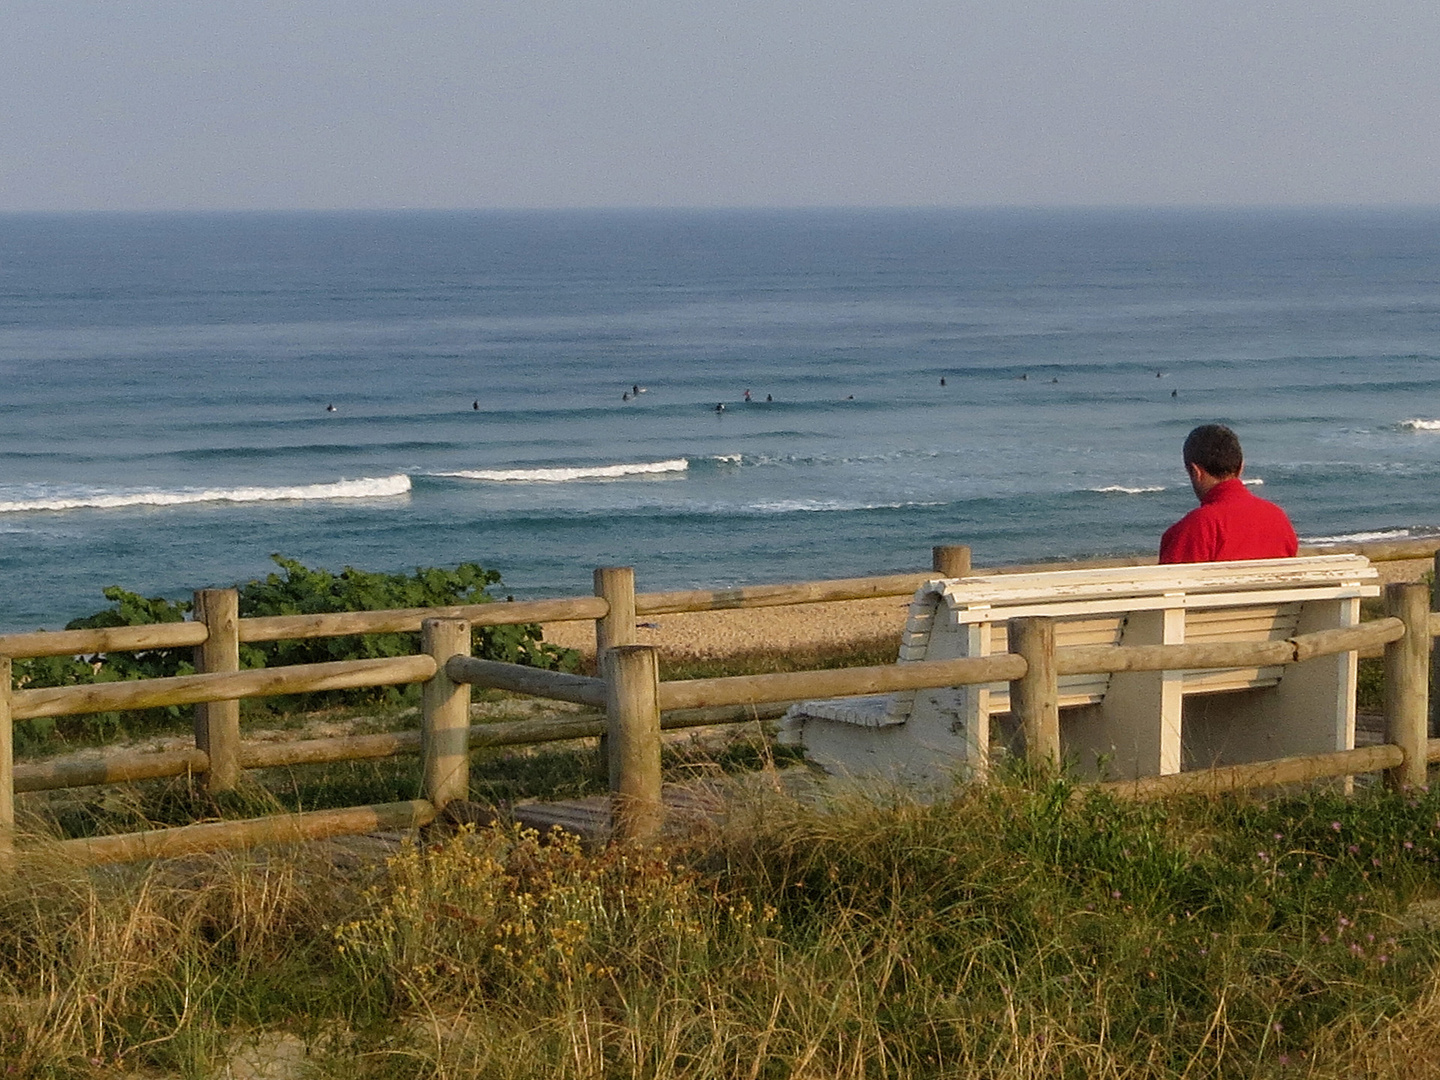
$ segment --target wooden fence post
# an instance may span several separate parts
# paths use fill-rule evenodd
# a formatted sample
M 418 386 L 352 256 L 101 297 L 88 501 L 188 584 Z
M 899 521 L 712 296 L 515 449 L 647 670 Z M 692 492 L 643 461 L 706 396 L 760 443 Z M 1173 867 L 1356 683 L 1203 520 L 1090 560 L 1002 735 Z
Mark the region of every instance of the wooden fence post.
M 1400 746 L 1405 756 L 1401 764 L 1385 772 L 1386 784 L 1395 788 L 1422 786 L 1427 783 L 1428 685 L 1430 662 L 1429 605 L 1425 584 L 1395 583 L 1386 586 L 1385 603 L 1387 614 L 1401 619 L 1405 625 L 1405 636 L 1385 646 L 1384 662 L 1385 678 L 1384 704 L 1387 742 Z
M 1025 659 L 1028 668 L 1022 678 L 1009 682 L 1011 712 L 1019 722 L 1025 735 L 1027 760 L 1031 765 L 1057 769 L 1061 763 L 1054 619 L 1045 617 L 1013 618 L 1007 622 L 1008 651 Z
M 204 787 L 210 793 L 233 790 L 237 786 L 241 771 L 240 755 L 239 700 L 229 700 L 197 704 L 194 712 L 195 746 L 209 755 L 209 764 Z M 195 667 L 199 673 L 231 673 L 239 671 L 238 594 L 233 588 L 195 591 L 193 618 L 207 627 L 207 640 L 195 649 Z
M 446 662 L 456 654 L 469 656 L 471 652 L 471 626 L 466 619 L 425 619 L 422 624 L 422 650 L 436 660 L 437 673 L 423 685 L 421 740 L 422 768 L 422 796 L 439 810 L 452 800 L 467 800 L 469 793 L 469 730 L 470 684 L 451 681 L 445 669 Z
M 971 569 L 971 549 L 964 545 L 945 545 L 932 547 L 932 569 L 945 578 L 959 578 L 969 576 Z
M 11 702 L 12 694 L 12 662 L 10 657 L 0 657 L 0 860 L 7 859 L 13 852 L 13 828 L 15 820 L 14 791 L 13 733 Z
M 617 645 L 607 651 L 602 662 L 606 688 L 607 722 L 610 738 L 609 771 L 612 806 L 612 837 L 618 841 L 646 841 L 655 838 L 663 820 L 658 662 L 655 647 L 642 645 Z
M 609 607 L 606 615 L 595 620 L 596 644 L 596 673 L 604 678 L 603 657 L 612 647 L 637 644 L 634 572 L 632 567 L 600 567 L 593 571 L 594 594 L 606 600 Z M 597 771 L 603 781 L 610 777 L 610 742 L 608 734 L 601 734 L 597 749 Z
M 1430 597 L 1430 612 L 1440 612 L 1440 549 L 1433 556 L 1432 582 Z M 1440 735 L 1440 694 L 1435 694 L 1430 701 L 1429 734 L 1433 736 Z M 1433 639 L 1430 654 L 1431 687 L 1440 687 L 1440 651 L 1433 648 Z

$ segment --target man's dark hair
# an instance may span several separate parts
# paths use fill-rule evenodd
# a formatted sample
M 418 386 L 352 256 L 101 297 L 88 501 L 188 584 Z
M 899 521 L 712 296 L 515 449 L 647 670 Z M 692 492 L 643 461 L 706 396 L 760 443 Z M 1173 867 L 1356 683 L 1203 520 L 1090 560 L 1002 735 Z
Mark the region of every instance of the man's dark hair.
M 1196 464 L 1211 476 L 1220 479 L 1227 479 L 1238 475 L 1243 465 L 1243 455 L 1239 439 L 1229 427 L 1217 424 L 1206 424 L 1193 429 L 1186 438 L 1183 449 L 1183 460 L 1186 465 Z

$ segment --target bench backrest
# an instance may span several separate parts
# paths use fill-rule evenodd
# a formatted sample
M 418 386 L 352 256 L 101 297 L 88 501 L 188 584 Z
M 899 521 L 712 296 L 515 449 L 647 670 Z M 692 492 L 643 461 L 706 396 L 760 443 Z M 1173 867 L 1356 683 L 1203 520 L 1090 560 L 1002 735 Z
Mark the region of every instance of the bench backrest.
M 1006 651 L 1005 623 L 1010 618 L 1039 615 L 1055 617 L 1057 646 L 1121 643 L 1127 618 L 1138 612 L 1182 612 L 1184 624 L 1178 640 L 1195 642 L 1283 640 L 1295 634 L 1304 602 L 1377 596 L 1377 572 L 1362 555 L 1328 555 L 1302 558 L 991 575 L 930 581 L 913 597 L 898 662 L 994 654 Z M 1186 693 L 1211 693 L 1276 685 L 1283 670 L 1278 667 L 1187 672 L 1184 677 Z M 1064 675 L 1059 686 L 1061 707 L 1099 703 L 1107 690 L 1109 675 Z M 894 695 L 885 715 L 888 723 L 904 723 L 914 705 L 914 692 Z M 989 710 L 996 713 L 1008 710 L 1008 687 L 1002 684 L 989 689 Z

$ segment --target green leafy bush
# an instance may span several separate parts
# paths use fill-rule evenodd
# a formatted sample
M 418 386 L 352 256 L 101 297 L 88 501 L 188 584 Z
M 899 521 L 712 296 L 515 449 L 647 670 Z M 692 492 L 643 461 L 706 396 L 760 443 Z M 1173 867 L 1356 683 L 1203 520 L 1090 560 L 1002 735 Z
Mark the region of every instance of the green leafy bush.
M 275 555 L 271 556 L 284 573 L 273 573 L 239 587 L 239 609 L 242 617 L 335 613 L 354 611 L 441 607 L 492 602 L 487 587 L 501 583 L 500 573 L 470 562 L 451 570 L 418 567 L 412 575 L 368 572 L 347 567 L 338 573 L 308 568 L 294 560 Z M 420 634 L 412 632 L 279 641 L 241 645 L 241 665 L 250 668 L 411 655 L 420 651 Z M 549 669 L 574 669 L 579 659 L 575 653 L 543 642 L 541 626 L 535 624 L 475 628 L 472 635 L 472 656 Z M 347 692 L 351 699 L 394 701 L 401 697 L 401 688 L 383 687 Z
M 195 671 L 190 649 L 161 649 L 130 653 L 45 657 L 16 660 L 12 671 L 16 688 L 54 687 L 191 674 Z M 146 598 L 113 585 L 103 590 L 103 596 L 113 604 L 110 608 L 65 624 L 67 630 L 108 628 L 183 621 L 192 606 L 188 601 L 173 602 L 162 598 Z M 34 718 L 14 722 L 15 740 L 21 750 L 35 750 L 59 734 L 99 742 L 113 737 L 123 731 L 121 712 L 107 712 L 60 718 Z M 139 712 L 139 727 L 151 729 L 169 725 L 189 714 L 187 707 L 171 706 Z
M 347 567 L 338 573 L 307 567 L 295 560 L 273 555 L 281 571 L 239 586 L 240 617 L 333 613 L 353 611 L 456 606 L 492 602 L 488 587 L 501 584 L 501 574 L 469 562 L 453 569 L 417 568 L 413 574 L 374 573 Z M 195 672 L 191 648 L 67 657 L 51 657 L 17 660 L 14 666 L 15 685 L 20 688 L 52 687 L 189 674 Z M 252 668 L 407 655 L 420 651 L 419 633 L 395 633 L 242 644 L 241 667 Z M 105 713 L 63 718 L 19 721 L 15 724 L 17 744 L 29 751 L 59 736 L 95 741 L 112 738 L 122 730 L 122 714 L 137 731 L 170 726 L 188 716 L 189 708 L 178 706 L 127 714 Z M 472 640 L 472 655 L 549 669 L 573 670 L 579 655 L 544 642 L 539 624 L 475 628 Z M 191 602 L 144 597 L 114 585 L 103 591 L 110 608 L 66 624 L 68 630 L 143 625 L 183 621 L 192 608 Z M 291 707 L 310 708 L 342 702 L 397 702 L 406 688 L 379 687 L 299 696 L 286 701 Z

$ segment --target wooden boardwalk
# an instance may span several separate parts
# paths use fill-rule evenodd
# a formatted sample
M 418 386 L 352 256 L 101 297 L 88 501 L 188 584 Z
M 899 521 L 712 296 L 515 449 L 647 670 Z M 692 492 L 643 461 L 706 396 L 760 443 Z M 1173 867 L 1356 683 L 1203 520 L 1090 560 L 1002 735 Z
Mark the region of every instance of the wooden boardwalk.
M 578 835 L 588 842 L 602 842 L 608 839 L 610 831 L 609 796 L 600 795 L 585 798 L 548 802 L 524 802 L 513 805 L 509 812 L 511 819 L 528 828 L 534 828 L 543 835 L 556 828 Z M 664 784 L 661 796 L 665 807 L 665 834 L 686 835 L 717 824 L 725 817 L 726 799 L 719 783 Z

